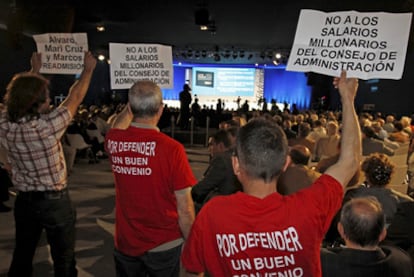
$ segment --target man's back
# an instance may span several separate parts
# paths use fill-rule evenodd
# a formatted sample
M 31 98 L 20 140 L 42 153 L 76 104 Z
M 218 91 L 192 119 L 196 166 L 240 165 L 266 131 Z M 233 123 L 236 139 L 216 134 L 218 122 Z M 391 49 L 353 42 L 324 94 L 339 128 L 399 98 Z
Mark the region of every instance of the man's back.
M 241 186 L 239 182 L 234 174 L 231 161 L 231 155 L 232 157 L 231 149 L 222 153 L 216 154 L 212 159 L 202 179 L 192 188 L 192 192 L 193 200 L 199 204 L 203 204 L 209 200 L 213 197 L 219 195 L 228 195 L 241 190 Z
M 196 182 L 188 163 L 184 149 L 181 144 L 155 129 L 141 128 L 132 126 L 125 130 L 117 129 L 110 129 L 106 137 L 106 150 L 109 155 L 115 179 L 116 192 L 116 236 L 115 240 L 117 249 L 128 255 L 137 256 L 161 244 L 182 237 L 179 227 L 176 202 L 174 191 L 187 188 Z
M 395 247 L 383 246 L 373 251 L 352 249 L 341 247 L 327 249 L 325 248 L 321 250 L 322 276 L 327 277 L 331 276 L 336 277 L 366 277 L 370 276 L 399 277 L 412 277 L 412 267 L 410 258 L 407 253 Z
M 218 196 L 210 200 L 203 208 L 197 216 L 189 239 L 192 243 L 187 245 L 183 255 L 184 266 L 189 270 L 195 272 L 203 270 L 202 265 L 209 269 L 210 276 L 232 276 L 238 274 L 262 274 L 279 272 L 288 276 L 318 276 L 320 264 L 313 259 L 314 255 L 319 255 L 320 243 L 330 221 L 340 204 L 342 187 L 331 177 L 325 174 L 313 185 L 300 193 L 289 196 L 284 196 L 274 193 L 262 199 L 240 192 L 226 196 Z M 334 196 L 331 201 L 326 201 L 325 193 Z M 200 261 L 198 257 L 209 257 Z M 201 256 L 194 254 L 202 252 Z

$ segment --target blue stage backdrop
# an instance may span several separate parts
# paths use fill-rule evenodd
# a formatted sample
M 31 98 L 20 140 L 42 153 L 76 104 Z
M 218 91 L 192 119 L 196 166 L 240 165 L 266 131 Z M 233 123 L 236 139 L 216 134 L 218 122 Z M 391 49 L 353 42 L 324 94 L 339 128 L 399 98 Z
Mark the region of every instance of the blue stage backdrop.
M 296 104 L 299 109 L 309 109 L 311 104 L 311 94 L 312 88 L 307 85 L 307 78 L 303 72 L 296 72 L 286 71 L 284 66 L 279 66 L 277 67 L 261 67 L 264 71 L 264 96 L 269 104 L 272 99 L 274 99 L 279 103 L 287 102 L 289 105 Z M 163 98 L 166 100 L 179 100 L 179 93 L 186 81 L 186 70 L 201 65 L 195 64 L 191 65 L 174 65 L 174 88 L 170 89 L 163 89 Z M 220 67 L 220 65 L 214 64 L 209 65 L 209 67 Z M 204 64 L 200 66 L 208 66 Z M 229 65 L 224 66 L 229 68 Z
M 299 110 L 309 109 L 311 104 L 311 96 L 312 88 L 307 85 L 307 78 L 303 72 L 298 72 L 286 71 L 285 68 L 275 68 L 273 69 L 265 69 L 264 74 L 264 96 L 269 103 L 273 98 L 279 103 L 287 102 L 291 105 L 296 104 Z

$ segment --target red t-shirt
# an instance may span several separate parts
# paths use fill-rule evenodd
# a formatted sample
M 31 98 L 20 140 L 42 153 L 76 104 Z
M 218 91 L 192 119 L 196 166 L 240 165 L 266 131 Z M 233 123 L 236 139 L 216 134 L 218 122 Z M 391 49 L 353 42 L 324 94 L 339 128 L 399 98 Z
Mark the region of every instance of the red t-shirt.
M 191 272 L 207 272 L 212 276 L 305 276 L 316 277 L 321 275 L 320 258 L 320 245 L 333 217 L 340 207 L 343 195 L 343 188 L 335 179 L 328 175 L 322 175 L 313 185 L 294 194 L 287 196 L 274 193 L 262 199 L 251 196 L 241 192 L 227 196 L 218 196 L 209 201 L 203 208 L 197 216 L 183 251 L 182 260 L 184 267 Z
M 177 206 L 174 191 L 183 189 L 193 186 L 196 182 L 183 146 L 178 142 L 164 134 L 154 129 L 130 127 L 125 130 L 111 129 L 106 136 L 105 143 L 105 149 L 109 156 L 115 180 L 116 194 L 116 210 L 115 247 L 124 254 L 132 256 L 138 256 L 159 245 L 182 237 L 178 222 Z

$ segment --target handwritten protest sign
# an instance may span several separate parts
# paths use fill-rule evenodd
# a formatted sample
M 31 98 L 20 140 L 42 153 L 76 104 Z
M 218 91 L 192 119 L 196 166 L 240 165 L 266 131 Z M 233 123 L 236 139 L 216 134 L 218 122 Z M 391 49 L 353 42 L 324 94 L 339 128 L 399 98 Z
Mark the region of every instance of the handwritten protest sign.
M 110 69 L 111 89 L 129 89 L 137 80 L 150 80 L 156 83 L 162 88 L 173 88 L 173 76 L 172 53 L 171 47 L 157 44 L 128 44 L 110 43 L 109 45 L 111 62 Z
M 286 69 L 290 71 L 306 72 L 311 71 L 331 76 L 339 76 L 341 70 L 346 70 L 349 77 L 355 77 L 366 80 L 374 78 L 393 79 L 401 79 L 403 72 L 412 15 L 412 13 L 403 13 L 397 14 L 380 12 L 372 13 L 363 13 L 352 11 L 325 13 L 313 10 L 301 10 L 294 42 Z
M 77 74 L 81 73 L 83 66 L 84 52 L 88 51 L 87 33 L 49 33 L 48 34 L 32 35 L 37 45 L 37 51 L 42 54 L 42 66 L 39 73 L 62 74 Z

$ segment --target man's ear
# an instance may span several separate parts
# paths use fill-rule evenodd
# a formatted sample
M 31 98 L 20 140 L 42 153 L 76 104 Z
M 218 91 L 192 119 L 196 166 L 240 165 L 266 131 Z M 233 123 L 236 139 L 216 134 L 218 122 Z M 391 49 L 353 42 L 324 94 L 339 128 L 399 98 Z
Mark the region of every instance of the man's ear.
M 345 235 L 343 226 L 340 221 L 339 223 L 338 221 L 337 228 L 337 229 L 342 239 L 345 239 Z
M 285 163 L 282 169 L 282 172 L 286 171 L 286 170 L 290 164 L 291 162 L 291 157 L 288 155 L 287 155 Z
M 379 237 L 378 241 L 380 242 L 384 240 L 386 237 L 387 233 L 387 229 L 384 227 L 379 236 Z
M 161 117 L 163 112 L 164 106 L 162 105 L 160 105 L 158 112 L 158 116 Z
M 233 171 L 236 176 L 238 176 L 240 173 L 240 166 L 239 161 L 237 156 L 232 156 L 232 161 Z

